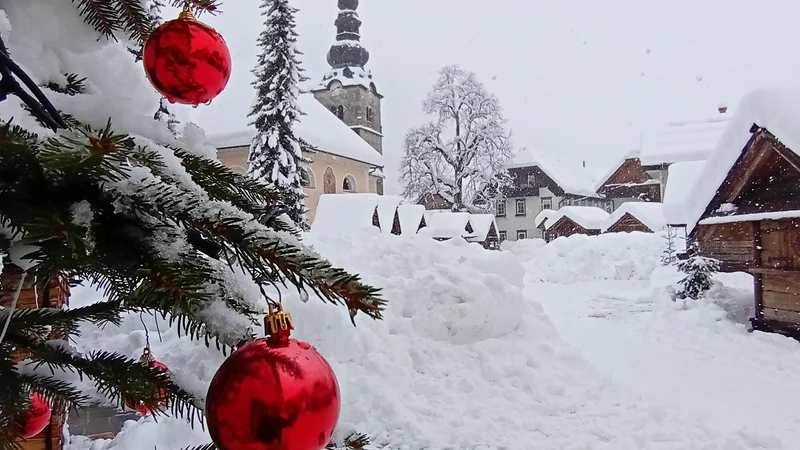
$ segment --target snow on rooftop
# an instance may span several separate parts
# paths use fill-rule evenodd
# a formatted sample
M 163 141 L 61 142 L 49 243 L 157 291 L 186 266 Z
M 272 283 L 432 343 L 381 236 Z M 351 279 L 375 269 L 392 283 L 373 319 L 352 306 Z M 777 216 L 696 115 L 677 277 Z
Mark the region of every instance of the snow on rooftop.
M 471 214 L 470 219 L 470 223 L 473 229 L 473 233 L 470 237 L 473 241 L 482 242 L 486 240 L 492 225 L 495 225 L 495 231 L 497 228 L 494 214 Z
M 692 189 L 703 168 L 705 161 L 691 161 L 687 162 L 676 163 L 669 166 L 668 171 L 667 183 L 664 191 L 663 206 L 663 212 L 664 218 L 667 224 L 676 225 L 681 225 L 686 223 L 686 209 L 688 204 L 691 200 Z
M 371 90 L 377 91 L 371 71 L 358 67 L 349 67 L 347 68 L 341 68 L 333 69 L 326 73 L 318 86 L 312 89 L 312 91 L 323 90 L 328 90 L 332 82 L 337 81 L 343 86 L 362 86 Z M 362 44 L 358 41 L 351 41 L 358 47 Z M 337 41 L 337 45 L 346 41 Z M 345 72 L 347 69 L 349 72 L 349 77 Z
M 767 129 L 790 150 L 800 154 L 800 88 L 774 88 L 752 91 L 743 98 L 729 124 L 705 164 L 691 191 L 691 202 L 687 204 L 687 231 L 691 231 L 699 220 L 744 149 L 752 135 L 750 131 L 753 125 Z
M 665 225 L 663 204 L 652 202 L 625 202 L 607 218 L 602 227 L 602 231 L 604 232 L 627 214 L 629 214 L 641 222 L 653 232 L 661 231 Z
M 311 229 L 312 233 L 331 234 L 348 233 L 357 231 L 372 230 L 379 231 L 373 224 L 373 217 L 379 204 L 379 195 L 370 193 L 353 193 L 351 194 L 324 194 L 320 197 Z
M 376 166 L 384 166 L 383 157 L 354 131 L 331 112 L 311 94 L 300 94 L 297 103 L 299 108 L 304 114 L 300 116 L 295 128 L 297 135 L 320 151 L 343 157 Z M 217 148 L 224 148 L 244 146 L 249 146 L 255 133 L 253 126 L 249 126 L 245 129 L 233 132 L 223 133 L 209 136 L 209 143 Z
M 707 158 L 722 134 L 731 118 L 730 114 L 721 114 L 714 117 L 698 120 L 672 122 L 647 131 L 642 134 L 642 146 L 639 158 L 644 166 L 703 160 Z
M 457 237 L 466 237 L 471 235 L 466 229 L 470 221 L 470 213 L 466 212 L 454 212 L 442 210 L 427 210 L 424 214 L 427 227 L 420 231 L 420 234 L 424 234 L 434 238 L 440 238 L 447 239 Z
M 592 172 L 591 168 L 584 167 L 584 162 L 577 158 L 572 158 L 566 155 L 553 155 L 524 149 L 518 153 L 506 167 L 511 168 L 516 168 L 537 166 L 567 193 L 571 194 L 597 197 L 595 186 L 597 182 L 598 174 Z
M 537 228 L 541 226 L 542 222 L 548 219 L 556 214 L 556 211 L 551 209 L 544 209 L 535 217 L 534 222 L 536 228 L 537 226 Z
M 567 217 L 582 227 L 588 230 L 598 230 L 602 228 L 604 221 L 608 219 L 609 215 L 606 211 L 598 207 L 584 206 L 566 206 L 561 208 L 550 218 L 546 222 L 546 229 L 550 229 L 553 225 L 563 218 Z
M 401 234 L 405 235 L 408 234 L 416 234 L 418 231 L 426 210 L 424 206 L 415 204 L 413 205 L 399 205 L 397 209 L 398 218 L 400 222 Z

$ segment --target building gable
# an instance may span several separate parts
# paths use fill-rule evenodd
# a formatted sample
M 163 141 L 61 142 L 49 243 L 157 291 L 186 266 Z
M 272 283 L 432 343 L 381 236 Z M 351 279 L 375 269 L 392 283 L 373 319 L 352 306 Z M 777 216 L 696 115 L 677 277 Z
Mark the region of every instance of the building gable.
M 638 158 L 626 158 L 617 168 L 598 188 L 597 192 L 611 198 L 640 198 L 647 201 L 661 202 L 661 193 L 660 182 L 647 174 Z
M 566 195 L 564 189 L 559 185 L 537 165 L 507 169 L 514 180 L 513 187 L 509 188 L 506 193 L 506 197 L 539 197 L 539 188 L 546 188 L 556 196 L 562 197 Z
M 768 130 L 753 126 L 753 134 L 736 162 L 731 168 L 701 217 L 700 221 L 712 218 L 794 210 L 800 210 L 800 157 L 786 147 L 773 135 Z
M 635 231 L 646 232 L 654 232 L 650 228 L 638 219 L 629 213 L 626 213 L 605 231 L 607 232 L 631 232 Z

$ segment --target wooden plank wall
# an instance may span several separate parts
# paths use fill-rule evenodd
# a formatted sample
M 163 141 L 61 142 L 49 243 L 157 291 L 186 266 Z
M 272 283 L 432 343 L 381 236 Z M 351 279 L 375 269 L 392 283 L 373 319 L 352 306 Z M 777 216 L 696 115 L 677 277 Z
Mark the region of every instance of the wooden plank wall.
M 742 222 L 727 224 L 705 225 L 700 226 L 697 238 L 700 254 L 704 256 L 720 260 L 721 265 L 720 269 L 724 272 L 731 272 L 746 271 L 754 267 L 753 222 Z
M 762 311 L 764 319 L 777 321 L 791 324 L 796 326 L 800 325 L 800 273 L 787 272 L 783 274 L 763 274 L 762 279 Z
M 649 228 L 637 219 L 630 214 L 626 213 L 615 223 L 606 231 L 609 232 L 652 232 Z

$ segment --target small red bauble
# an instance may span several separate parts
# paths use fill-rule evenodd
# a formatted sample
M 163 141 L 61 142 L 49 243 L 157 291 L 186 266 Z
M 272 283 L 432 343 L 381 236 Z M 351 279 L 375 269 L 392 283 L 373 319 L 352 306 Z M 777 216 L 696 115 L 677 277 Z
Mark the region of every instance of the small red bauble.
M 143 49 L 143 61 L 147 77 L 158 92 L 171 102 L 192 105 L 207 104 L 225 89 L 231 74 L 231 57 L 227 44 L 219 33 L 211 27 L 195 19 L 187 6 L 178 19 L 164 23 L 151 33 Z
M 160 400 L 154 404 L 148 404 L 140 400 L 129 398 L 125 398 L 125 404 L 127 407 L 136 411 L 141 415 L 145 416 L 154 412 L 161 411 L 165 406 L 170 395 L 166 391 L 162 389 L 159 393 Z M 160 369 L 165 372 L 170 373 L 170 371 L 167 366 L 160 362 L 156 361 L 149 348 L 145 348 L 140 361 L 148 363 L 152 366 Z
M 43 431 L 49 423 L 51 418 L 51 409 L 48 403 L 38 394 L 34 393 L 32 396 L 32 403 L 29 410 L 21 414 L 19 421 L 22 425 L 19 435 L 26 440 L 34 437 Z
M 258 339 L 246 344 L 234 352 L 222 365 L 211 382 L 206 399 L 206 417 L 211 438 L 221 450 L 321 450 L 329 443 L 337 423 L 340 410 L 340 395 L 338 383 L 331 366 L 310 344 L 289 338 L 288 332 L 278 332 L 267 338 Z

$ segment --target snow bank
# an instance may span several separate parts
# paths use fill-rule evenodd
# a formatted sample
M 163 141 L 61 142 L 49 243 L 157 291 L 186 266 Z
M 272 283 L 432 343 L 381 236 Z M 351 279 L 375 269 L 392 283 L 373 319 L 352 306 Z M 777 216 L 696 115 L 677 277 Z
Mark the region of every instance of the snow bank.
M 534 281 L 560 283 L 571 283 L 579 281 L 602 280 L 647 280 L 658 265 L 664 239 L 660 233 L 635 233 L 611 233 L 598 236 L 575 235 L 568 237 L 562 237 L 538 248 L 522 248 L 518 250 L 516 246 L 511 250 L 524 265 L 528 281 Z
M 363 193 L 354 193 L 352 194 L 325 194 L 320 197 L 313 224 L 311 228 L 313 232 L 326 234 L 330 233 L 363 232 L 379 232 L 378 228 L 373 225 L 373 218 L 378 209 L 379 199 L 377 194 Z M 387 226 L 391 228 L 391 220 Z
M 406 234 L 413 235 L 417 233 L 423 223 L 425 208 L 423 205 L 399 205 L 397 209 L 397 213 L 400 224 L 401 234 Z

